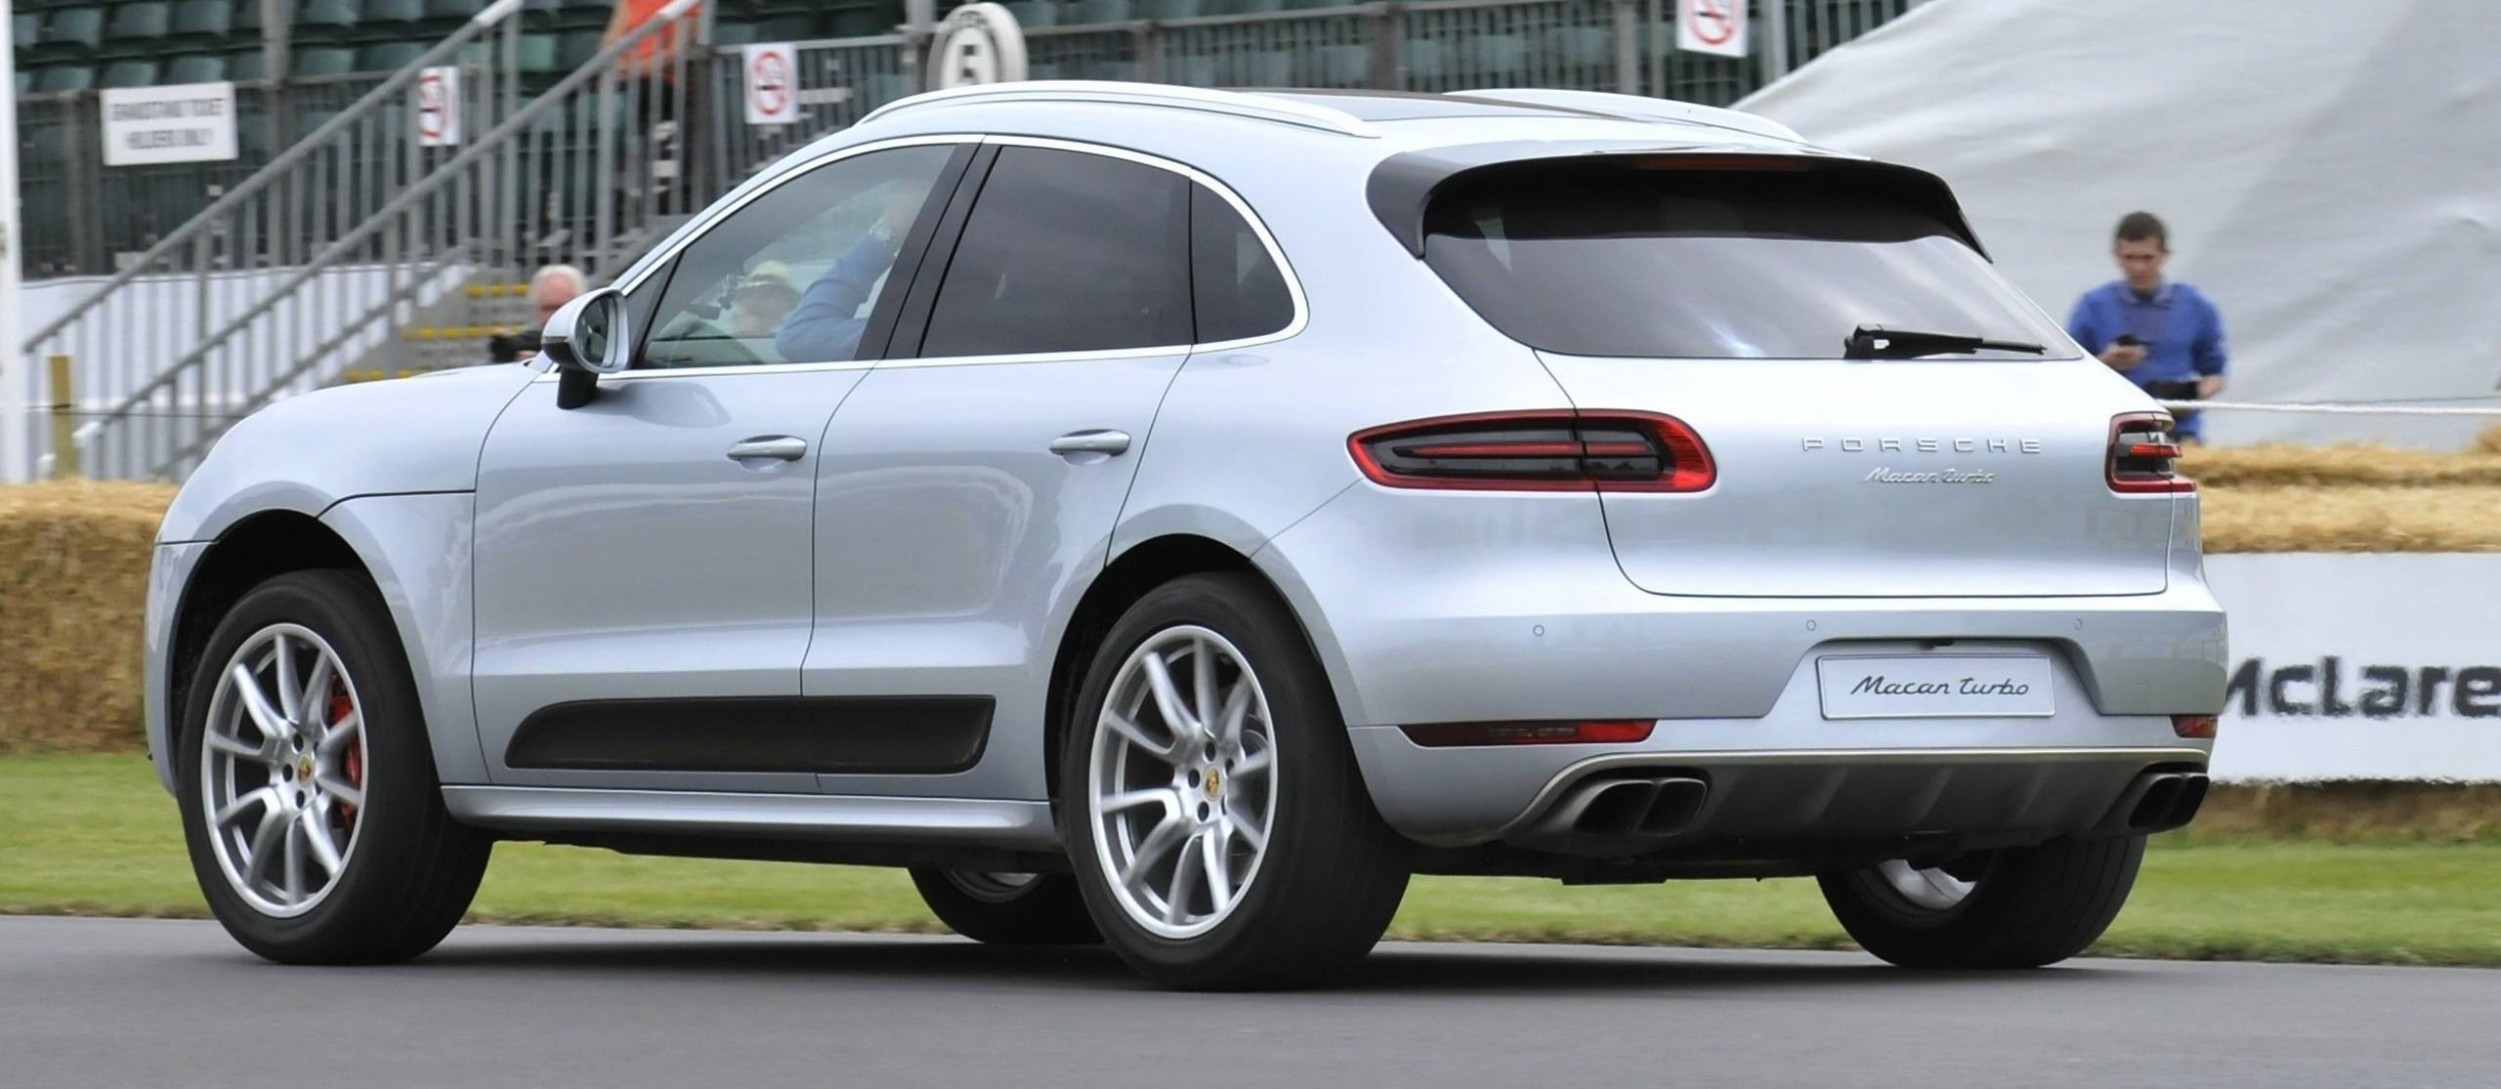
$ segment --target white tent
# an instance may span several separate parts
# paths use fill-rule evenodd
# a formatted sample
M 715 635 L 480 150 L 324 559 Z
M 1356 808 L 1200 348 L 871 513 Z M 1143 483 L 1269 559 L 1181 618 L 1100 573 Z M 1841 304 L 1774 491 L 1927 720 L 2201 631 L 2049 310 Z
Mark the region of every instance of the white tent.
M 2501 3 L 2476 0 L 1937 0 L 1826 56 L 1740 104 L 1795 127 L 1813 141 L 1933 170 L 1953 184 L 2002 271 L 2062 320 L 2079 292 L 2115 276 L 2108 235 L 2119 215 L 2140 208 L 2159 213 L 2172 229 L 2172 276 L 2200 287 L 2223 311 L 2232 359 L 2228 399 L 2272 402 L 2424 400 L 2491 407 L 2501 368 Z M 2207 432 L 2214 442 L 2370 438 L 2452 447 L 2500 420 L 2212 413 Z

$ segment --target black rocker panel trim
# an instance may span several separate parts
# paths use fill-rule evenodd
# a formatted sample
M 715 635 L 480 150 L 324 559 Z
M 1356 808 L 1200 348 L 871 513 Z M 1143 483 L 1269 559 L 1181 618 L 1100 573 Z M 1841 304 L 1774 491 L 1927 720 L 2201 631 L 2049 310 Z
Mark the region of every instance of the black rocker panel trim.
M 927 774 L 959 772 L 973 767 L 985 747 L 995 704 L 989 696 L 890 696 L 886 697 L 745 697 L 574 701 L 543 707 L 521 722 L 506 750 L 505 765 L 516 769 Z

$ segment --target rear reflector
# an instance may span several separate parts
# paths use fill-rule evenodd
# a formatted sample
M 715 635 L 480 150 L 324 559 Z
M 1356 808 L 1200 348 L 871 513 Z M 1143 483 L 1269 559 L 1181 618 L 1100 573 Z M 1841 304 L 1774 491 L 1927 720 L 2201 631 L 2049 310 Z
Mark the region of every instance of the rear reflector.
M 2186 739 L 2215 739 L 2218 733 L 2218 717 L 2213 715 L 2172 715 L 2172 723 L 2176 736 Z
M 1650 720 L 1601 720 L 1583 721 L 1451 723 L 1403 726 L 1402 730 L 1413 743 L 1427 747 L 1450 747 L 1534 744 L 1603 743 L 1636 743 L 1647 740 L 1656 724 Z
M 1441 417 L 1372 428 L 1350 436 L 1349 451 L 1366 477 L 1383 486 L 1417 489 L 1557 491 L 1697 492 L 1709 489 L 1716 480 L 1715 464 L 1700 437 L 1687 425 L 1673 417 L 1630 411 L 1580 412 L 1553 410 Z
M 2172 419 L 2156 413 L 2120 415 L 2113 420 L 2109 452 L 2106 464 L 2106 478 L 2111 491 L 2126 494 L 2195 492 L 2195 482 L 2176 473 L 2175 463 L 2182 450 L 2170 434 Z

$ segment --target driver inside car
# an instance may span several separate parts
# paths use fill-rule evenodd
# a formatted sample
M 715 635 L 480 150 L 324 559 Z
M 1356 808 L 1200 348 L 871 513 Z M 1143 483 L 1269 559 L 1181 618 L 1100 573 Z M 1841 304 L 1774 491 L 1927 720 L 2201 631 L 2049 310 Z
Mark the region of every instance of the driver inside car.
M 925 185 L 896 185 L 876 223 L 804 291 L 775 336 L 775 347 L 783 359 L 794 362 L 844 361 L 856 358 L 867 317 L 861 312 L 894 261 L 904 233 L 925 200 Z

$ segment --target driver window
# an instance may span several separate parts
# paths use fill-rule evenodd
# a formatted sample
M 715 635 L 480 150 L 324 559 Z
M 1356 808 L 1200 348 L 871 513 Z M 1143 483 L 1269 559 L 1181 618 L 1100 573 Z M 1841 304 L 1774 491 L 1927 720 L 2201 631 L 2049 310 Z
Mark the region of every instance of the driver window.
M 957 146 L 927 145 L 873 152 L 842 159 L 795 177 L 738 209 L 682 250 L 652 316 L 637 368 L 686 368 L 845 361 L 860 358 L 859 338 L 884 289 L 899 247 Z

